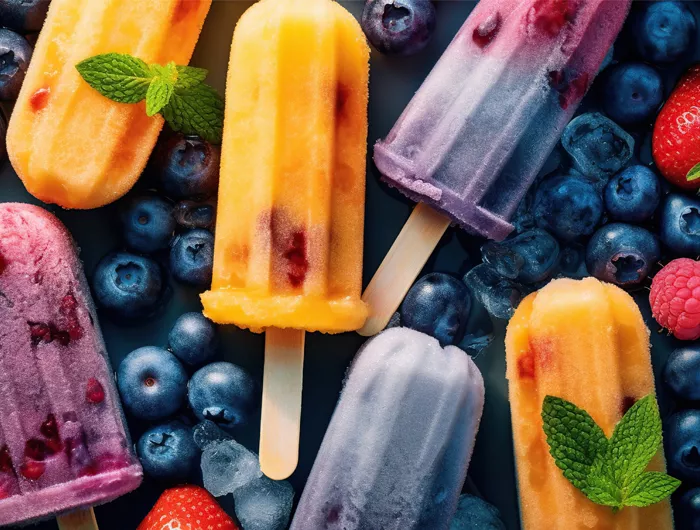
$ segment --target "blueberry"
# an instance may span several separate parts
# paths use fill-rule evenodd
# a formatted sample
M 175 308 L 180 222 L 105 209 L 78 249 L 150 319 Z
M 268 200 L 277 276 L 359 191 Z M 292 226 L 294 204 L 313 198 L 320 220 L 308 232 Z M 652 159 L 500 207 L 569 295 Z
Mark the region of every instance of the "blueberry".
M 661 189 L 658 177 L 650 168 L 640 165 L 635 165 L 626 169 L 611 179 L 606 187 L 604 194 L 605 204 L 607 210 L 612 219 L 634 223 L 645 221 L 653 215 L 661 200 Z
M 168 423 L 151 428 L 141 437 L 137 444 L 137 452 L 146 474 L 154 478 L 162 480 L 185 480 L 193 476 L 195 472 L 199 467 L 201 453 L 199 448 L 194 442 L 192 428 L 179 421 L 173 421 Z
M 692 13 L 683 1 L 659 1 L 657 2 L 641 2 L 642 6 L 635 19 L 635 29 L 634 34 L 639 53 L 647 60 L 657 63 L 671 63 L 680 58 L 692 45 L 695 39 L 696 27 L 696 21 Z
M 674 505 L 674 521 L 677 529 L 694 530 L 700 530 L 700 488 L 696 487 L 686 491 Z
M 212 276 L 214 249 L 214 238 L 211 232 L 201 229 L 194 229 L 178 236 L 173 243 L 170 255 L 170 267 L 172 275 L 179 281 L 193 285 L 203 287 L 211 284 Z
M 554 177 L 544 181 L 536 191 L 534 203 L 534 216 L 539 227 L 549 231 L 561 240 L 570 241 L 593 232 L 600 221 L 603 211 L 602 199 L 591 183 L 577 176 L 567 175 Z
M 664 87 L 662 78 L 658 71 L 651 66 L 641 63 L 622 63 L 609 68 L 603 82 L 603 107 L 606 113 L 616 122 L 627 125 L 640 123 L 651 120 L 662 103 L 664 95 Z
M 402 325 L 417 330 L 435 337 L 444 346 L 457 344 L 463 337 L 471 306 L 471 295 L 465 284 L 459 280 L 449 275 L 440 273 L 431 273 L 419 279 L 408 292 L 402 304 L 400 312 Z
M 669 194 L 661 211 L 660 230 L 660 239 L 670 250 L 679 255 L 695 257 L 700 255 L 700 200 L 679 194 Z
M 215 355 L 218 347 L 219 341 L 216 325 L 197 311 L 184 314 L 177 319 L 168 336 L 169 348 L 179 359 L 189 365 L 195 366 L 205 364 Z
M 665 439 L 669 473 L 673 476 L 682 480 L 686 480 L 696 484 L 700 482 L 700 410 L 684 410 L 673 415 L 668 422 Z
M 160 142 L 154 157 L 154 166 L 164 192 L 170 197 L 177 200 L 184 199 L 192 199 L 201 200 L 212 196 L 217 192 L 219 177 L 220 148 L 209 143 L 196 136 L 185 136 L 181 134 L 175 134 Z
M 472 495 L 464 494 L 459 497 L 457 510 L 450 526 L 450 530 L 505 530 L 506 528 L 501 518 L 499 510 L 495 507 L 482 499 Z
M 664 368 L 663 375 L 663 379 L 665 383 L 675 394 L 679 398 L 691 401 L 700 401 L 700 346 L 694 345 L 690 345 L 674 350 L 671 354 L 668 359 Z
M 18 95 L 24 79 L 32 55 L 33 49 L 27 40 L 19 34 L 7 29 L 0 29 L 0 100 L 6 101 L 15 100 Z
M 559 255 L 559 244 L 549 233 L 541 229 L 533 229 L 499 243 L 495 242 L 489 242 L 482 246 L 482 255 L 483 261 L 493 266 L 501 275 L 526 284 L 539 282 L 548 278 L 558 263 Z
M 194 374 L 189 383 L 188 396 L 190 406 L 199 420 L 211 420 L 224 430 L 229 430 L 239 425 L 247 423 L 258 404 L 257 385 L 250 375 L 241 368 L 233 364 L 225 362 L 216 362 L 203 367 Z
M 110 316 L 119 320 L 134 321 L 153 316 L 163 303 L 168 291 L 168 286 L 162 275 L 161 269 L 157 262 L 149 258 L 124 252 L 114 252 L 107 255 L 100 260 L 95 271 L 92 283 L 96 304 Z
M 6 141 L 8 122 L 6 115 L 2 108 L 0 106 L 0 160 L 3 160 L 7 158 Z
M 158 196 L 138 196 L 129 199 L 123 204 L 120 219 L 125 241 L 130 248 L 138 252 L 151 253 L 168 248 L 176 227 L 172 203 Z
M 639 284 L 647 277 L 654 265 L 660 259 L 660 248 L 656 237 L 650 232 L 640 227 L 621 223 L 612 223 L 600 228 L 591 238 L 588 244 L 586 254 L 586 265 L 592 275 L 601 280 L 621 286 L 630 286 Z
M 0 20 L 2 20 L 2 25 L 21 32 L 34 32 L 39 31 L 42 27 L 50 4 L 50 0 L 0 0 Z
M 214 226 L 216 214 L 216 207 L 212 204 L 194 202 L 185 200 L 178 203 L 175 207 L 174 214 L 177 224 L 188 229 L 200 228 L 209 230 Z
M 361 20 L 362 28 L 371 44 L 381 53 L 406 56 L 416 54 L 425 48 L 432 38 L 436 28 L 436 15 L 435 8 L 430 0 L 366 0 Z
M 187 393 L 187 374 L 183 366 L 173 354 L 165 349 L 153 346 L 145 346 L 137 349 L 130 353 L 121 363 L 118 369 L 117 380 L 119 389 L 125 408 L 137 418 L 148 420 L 157 420 L 165 418 L 177 412 L 183 404 Z
M 604 180 L 607 184 L 607 179 L 618 172 L 624 167 L 633 155 L 635 142 L 633 138 L 617 124 L 600 113 L 587 113 L 579 116 L 570 122 L 565 129 L 561 141 L 562 145 L 573 160 L 575 169 L 587 177 L 597 180 Z

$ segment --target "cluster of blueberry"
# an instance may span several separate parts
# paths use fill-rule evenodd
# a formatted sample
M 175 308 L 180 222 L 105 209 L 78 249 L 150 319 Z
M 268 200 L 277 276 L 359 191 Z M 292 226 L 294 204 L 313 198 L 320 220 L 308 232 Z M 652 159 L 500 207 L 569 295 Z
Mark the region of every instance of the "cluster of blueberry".
M 220 148 L 198 138 L 164 132 L 146 170 L 145 191 L 135 191 L 120 202 L 120 230 L 127 250 L 109 253 L 99 263 L 94 274 L 92 285 L 96 303 L 106 314 L 119 321 L 141 319 L 152 315 L 162 307 L 169 297 L 170 289 L 164 270 L 169 268 L 171 274 L 177 281 L 200 288 L 211 285 L 214 245 L 213 231 L 216 209 L 214 198 L 218 188 Z
M 660 177 L 651 154 L 652 126 L 664 100 L 672 88 L 696 38 L 696 20 L 686 4 L 675 0 L 637 5 L 625 30 L 630 34 L 619 40 L 614 55 L 612 49 L 599 79 L 584 104 L 584 111 L 568 125 L 560 143 L 541 175 L 520 206 L 514 218 L 515 233 L 502 243 L 488 242 L 481 247 L 482 263 L 471 269 L 461 281 L 447 275 L 431 274 L 421 279 L 413 286 L 394 321 L 435 336 L 444 344 L 460 345 L 473 354 L 489 344 L 491 328 L 481 317 L 469 330 L 475 309 L 482 307 L 494 318 L 509 319 L 522 298 L 554 277 L 580 278 L 591 275 L 601 280 L 630 288 L 642 284 L 664 256 L 700 256 L 700 201 L 672 184 L 688 188 L 686 180 L 672 183 Z
M 118 389 L 127 412 L 136 419 L 158 424 L 149 428 L 141 437 L 137 444 L 137 451 L 146 473 L 153 478 L 170 481 L 191 479 L 199 468 L 202 449 L 195 443 L 193 422 L 212 422 L 209 428 L 229 432 L 237 426 L 247 423 L 259 405 L 259 394 L 256 382 L 242 368 L 227 362 L 212 362 L 217 353 L 219 342 L 218 332 L 215 325 L 200 313 L 186 313 L 176 321 L 168 336 L 168 347 L 145 346 L 134 350 L 120 364 L 117 375 Z

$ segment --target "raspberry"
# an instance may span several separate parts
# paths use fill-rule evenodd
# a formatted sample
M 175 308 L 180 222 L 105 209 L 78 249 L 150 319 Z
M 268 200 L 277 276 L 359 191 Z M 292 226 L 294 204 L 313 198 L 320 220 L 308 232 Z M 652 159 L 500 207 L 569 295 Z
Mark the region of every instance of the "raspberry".
M 700 338 L 700 262 L 687 258 L 680 258 L 670 262 L 654 277 L 650 294 L 650 302 L 653 316 L 661 326 L 667 329 L 677 338 L 683 340 L 695 340 Z

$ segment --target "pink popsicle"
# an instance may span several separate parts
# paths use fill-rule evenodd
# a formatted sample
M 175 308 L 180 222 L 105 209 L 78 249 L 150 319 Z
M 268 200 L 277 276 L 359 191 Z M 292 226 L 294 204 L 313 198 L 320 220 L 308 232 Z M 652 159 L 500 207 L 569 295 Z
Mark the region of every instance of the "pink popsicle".
M 41 208 L 23 204 L 0 204 L 0 525 L 23 523 L 110 501 L 138 487 L 142 477 L 142 470 L 131 449 L 131 443 L 125 427 L 112 372 L 83 271 L 70 235 L 55 217 Z

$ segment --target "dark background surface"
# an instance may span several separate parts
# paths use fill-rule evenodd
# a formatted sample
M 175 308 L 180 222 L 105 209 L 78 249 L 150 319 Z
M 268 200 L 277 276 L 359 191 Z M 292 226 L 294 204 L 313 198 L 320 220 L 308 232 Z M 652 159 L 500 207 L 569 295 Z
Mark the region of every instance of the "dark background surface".
M 512 449 L 503 342 L 504 322 L 496 323 L 497 336 L 492 346 L 476 360 L 486 381 L 486 405 L 470 469 L 471 487 L 500 509 L 508 529 L 519 529 L 517 497 Z M 369 145 L 386 134 L 476 3 L 472 1 L 437 1 L 438 33 L 428 49 L 417 56 L 405 59 L 383 57 L 374 51 L 372 56 L 369 113 Z M 364 339 L 356 334 L 332 336 L 309 333 L 307 337 L 300 462 L 297 470 L 290 480 L 299 497 L 336 403 L 346 368 Z M 365 285 L 377 268 L 411 211 L 411 203 L 378 182 L 377 170 L 368 159 L 366 235 L 365 240 Z M 114 368 L 131 350 L 144 345 L 165 345 L 170 326 L 182 312 L 201 310 L 197 291 L 174 284 L 174 295 L 164 314 L 140 327 L 127 328 L 115 326 L 103 317 L 101 323 Z M 210 68 L 210 82 L 223 92 L 231 36 L 238 16 L 253 3 L 242 1 L 214 1 L 191 65 Z M 79 245 L 86 272 L 90 277 L 100 257 L 119 246 L 119 234 L 115 224 L 116 205 L 93 211 L 65 211 L 50 207 L 64 221 Z M 95 508 L 101 530 L 134 530 L 145 516 L 164 487 L 147 480 L 139 490 L 105 506 Z M 450 229 L 425 270 L 462 274 L 479 261 L 479 240 Z M 223 343 L 221 357 L 244 367 L 262 382 L 263 354 L 263 337 L 232 327 L 222 329 Z M 650 316 L 644 290 L 636 295 L 652 332 L 654 366 L 657 372 L 675 344 L 674 340 L 656 332 L 656 326 Z M 25 190 L 8 163 L 4 162 L 0 170 L 0 201 L 36 202 Z M 236 439 L 257 452 L 259 422 L 257 418 L 239 431 Z M 672 87 L 683 65 L 678 65 L 667 72 L 668 90 Z M 359 18 L 363 1 L 341 2 Z M 135 439 L 144 429 L 144 425 L 129 418 L 129 426 Z M 33 527 L 39 530 L 57 530 L 55 520 Z M 667 415 L 673 404 L 661 393 L 662 411 Z M 693 9 L 700 21 L 700 5 L 693 3 Z

